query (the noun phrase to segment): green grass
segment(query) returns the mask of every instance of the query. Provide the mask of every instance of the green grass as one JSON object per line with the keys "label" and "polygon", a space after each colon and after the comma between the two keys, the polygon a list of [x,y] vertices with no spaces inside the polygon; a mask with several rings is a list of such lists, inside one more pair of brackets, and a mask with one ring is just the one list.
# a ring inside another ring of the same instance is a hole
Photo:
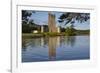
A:
{"label": "green grass", "polygon": [[76,30],[75,34],[76,32],[76,35],[90,35],[90,30]]}
{"label": "green grass", "polygon": [[71,36],[84,35],[89,35],[90,34],[90,30],[76,30],[73,32],[69,32],[71,31],[58,33],[54,32],[50,32],[36,33],[22,33],[22,37],[25,38],[34,38],[43,37],[47,37],[60,36]]}

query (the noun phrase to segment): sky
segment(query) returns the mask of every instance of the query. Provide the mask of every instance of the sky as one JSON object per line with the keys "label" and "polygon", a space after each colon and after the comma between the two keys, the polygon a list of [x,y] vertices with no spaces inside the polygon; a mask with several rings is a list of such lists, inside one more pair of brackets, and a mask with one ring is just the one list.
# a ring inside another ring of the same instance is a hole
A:
{"label": "sky", "polygon": [[[33,22],[39,25],[48,25],[48,12],[46,11],[35,11],[35,13],[32,13],[31,17],[29,18],[32,19],[35,21]],[[77,21],[75,21],[74,26],[76,29],[86,30],[90,28],[90,20],[87,21],[82,23],[80,23]],[[65,25],[64,23],[60,23],[59,24],[58,19],[60,16],[61,14],[62,16],[63,12],[53,12],[51,13],[55,14],[56,18],[56,25],[58,26],[67,27],[71,25],[69,24]]]}

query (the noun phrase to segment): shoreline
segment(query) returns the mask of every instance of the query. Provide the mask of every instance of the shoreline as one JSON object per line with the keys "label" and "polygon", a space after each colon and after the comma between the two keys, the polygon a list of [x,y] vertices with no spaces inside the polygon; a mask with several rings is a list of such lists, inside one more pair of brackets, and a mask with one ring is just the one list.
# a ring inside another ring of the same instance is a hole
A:
{"label": "shoreline", "polygon": [[31,33],[22,33],[22,38],[33,38],[46,37],[51,37],[64,36],[86,36],[84,35],[89,36],[91,35],[89,34],[81,34],[71,35],[67,35],[64,33],[53,34],[49,34],[48,36],[48,34],[36,33],[37,34]]}

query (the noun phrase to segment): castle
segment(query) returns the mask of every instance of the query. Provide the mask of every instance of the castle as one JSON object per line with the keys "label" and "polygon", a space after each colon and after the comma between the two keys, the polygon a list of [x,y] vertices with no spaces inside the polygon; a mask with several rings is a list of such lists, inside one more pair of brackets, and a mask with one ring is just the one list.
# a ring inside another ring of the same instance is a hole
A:
{"label": "castle", "polygon": [[50,12],[48,14],[48,22],[49,32],[57,32],[56,22],[55,19],[55,15]]}

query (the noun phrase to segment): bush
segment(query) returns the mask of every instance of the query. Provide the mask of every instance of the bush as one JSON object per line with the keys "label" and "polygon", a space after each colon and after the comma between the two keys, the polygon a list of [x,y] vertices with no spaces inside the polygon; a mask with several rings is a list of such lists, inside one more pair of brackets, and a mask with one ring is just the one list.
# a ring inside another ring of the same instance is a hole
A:
{"label": "bush", "polygon": [[37,28],[29,24],[22,24],[22,33],[30,33],[34,30],[37,30]]}
{"label": "bush", "polygon": [[67,27],[65,33],[67,34],[65,35],[71,36],[76,35],[75,30],[76,29],[72,28]]}

